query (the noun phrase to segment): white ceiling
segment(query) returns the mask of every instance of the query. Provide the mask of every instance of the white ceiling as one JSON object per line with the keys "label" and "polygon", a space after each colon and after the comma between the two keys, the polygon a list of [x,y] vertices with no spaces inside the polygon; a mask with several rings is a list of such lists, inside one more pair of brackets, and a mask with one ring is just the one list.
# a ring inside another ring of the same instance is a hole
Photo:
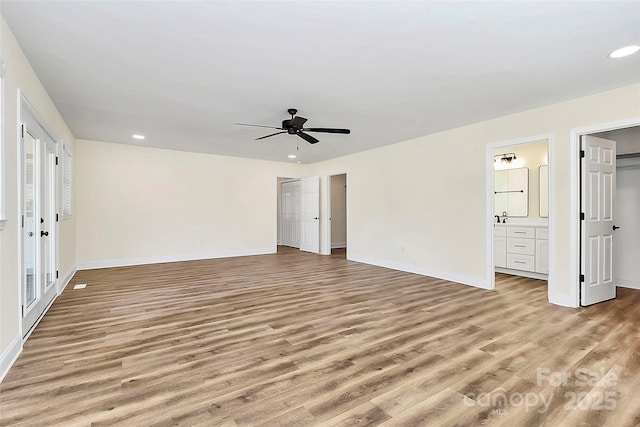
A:
{"label": "white ceiling", "polygon": [[[1,12],[76,138],[281,161],[299,145],[299,160],[305,163],[325,160],[549,104],[640,82],[640,54],[617,61],[606,58],[607,53],[621,46],[640,43],[640,1],[477,2],[260,2],[220,1],[198,2],[120,1],[0,1]],[[234,121],[279,126],[289,107],[296,107],[311,127],[349,127],[352,135],[315,134],[321,142],[312,146],[296,136],[280,135],[259,142],[252,139],[271,133],[268,129],[235,126]],[[130,138],[134,132],[148,136],[142,144]]]}

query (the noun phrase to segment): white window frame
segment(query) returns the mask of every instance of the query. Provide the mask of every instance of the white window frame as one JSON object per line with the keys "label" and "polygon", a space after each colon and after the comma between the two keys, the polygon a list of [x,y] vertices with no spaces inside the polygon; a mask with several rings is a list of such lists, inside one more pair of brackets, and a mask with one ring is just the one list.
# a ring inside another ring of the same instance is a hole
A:
{"label": "white window frame", "polygon": [[4,101],[5,87],[4,88],[5,80],[4,78],[5,74],[5,68],[3,60],[0,57],[0,231],[2,231],[7,221],[5,209],[6,209],[5,198],[5,176],[6,172],[5,167],[5,147],[4,143],[5,129]]}
{"label": "white window frame", "polygon": [[71,218],[73,213],[72,206],[72,186],[73,168],[72,155],[67,144],[63,144],[60,157],[61,157],[61,165],[62,167],[60,183],[61,187],[60,190],[61,198],[60,203],[61,219],[67,219]]}

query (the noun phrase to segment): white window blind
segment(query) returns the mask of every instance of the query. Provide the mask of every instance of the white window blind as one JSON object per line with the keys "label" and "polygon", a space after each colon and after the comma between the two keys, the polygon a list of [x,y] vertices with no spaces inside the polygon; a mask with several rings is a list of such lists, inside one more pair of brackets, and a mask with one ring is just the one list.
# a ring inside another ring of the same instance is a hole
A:
{"label": "white window blind", "polygon": [[72,157],[66,146],[63,146],[62,159],[62,165],[63,169],[62,178],[62,218],[69,218],[72,214],[72,202],[71,198],[72,192]]}

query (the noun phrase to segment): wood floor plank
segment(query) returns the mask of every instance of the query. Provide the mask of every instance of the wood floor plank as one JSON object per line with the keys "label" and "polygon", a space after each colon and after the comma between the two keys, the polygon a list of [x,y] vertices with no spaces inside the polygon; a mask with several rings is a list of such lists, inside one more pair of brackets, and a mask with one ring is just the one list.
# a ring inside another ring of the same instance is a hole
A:
{"label": "wood floor plank", "polygon": [[[493,425],[640,426],[640,402],[635,395],[640,386],[640,291],[618,288],[618,299],[578,310],[548,304],[546,281],[496,274],[496,291],[486,291],[442,280],[348,261],[343,249],[330,256],[320,256],[282,247],[278,254],[79,271],[24,345],[24,350],[0,386],[0,426],[224,426],[391,425],[402,426]],[[583,407],[608,393],[614,408],[569,409],[572,392]],[[563,385],[538,378],[540,369],[557,379],[564,375],[569,381]],[[616,383],[607,383],[600,372],[616,376]],[[87,283],[85,290],[72,290],[75,283]],[[586,384],[576,383],[579,374]]]}

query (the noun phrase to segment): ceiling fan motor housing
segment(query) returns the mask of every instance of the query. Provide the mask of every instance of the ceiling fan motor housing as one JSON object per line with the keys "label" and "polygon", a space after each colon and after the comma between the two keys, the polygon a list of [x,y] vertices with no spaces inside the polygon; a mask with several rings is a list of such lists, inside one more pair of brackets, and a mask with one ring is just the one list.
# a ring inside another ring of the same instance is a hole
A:
{"label": "ceiling fan motor housing", "polygon": [[287,119],[282,121],[282,129],[286,130],[288,133],[289,134],[296,134],[297,130],[291,125],[291,119]]}

